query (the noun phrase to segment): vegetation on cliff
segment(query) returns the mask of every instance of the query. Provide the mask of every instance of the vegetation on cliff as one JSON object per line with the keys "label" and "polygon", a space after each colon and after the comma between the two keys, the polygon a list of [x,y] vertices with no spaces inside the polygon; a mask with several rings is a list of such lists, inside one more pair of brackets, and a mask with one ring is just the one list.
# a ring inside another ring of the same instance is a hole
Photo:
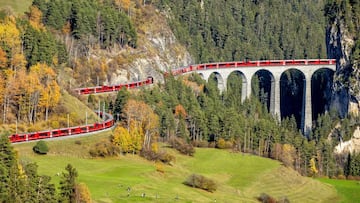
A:
{"label": "vegetation on cliff", "polygon": [[178,39],[187,46],[191,53],[199,63],[203,62],[245,60],[293,59],[300,58],[326,58],[325,29],[325,19],[322,11],[324,5],[322,1],[315,2],[310,0],[300,1],[293,0],[289,1],[278,0],[272,1],[260,1],[216,0],[203,1],[193,0],[188,1],[182,0],[176,1],[162,0],[156,4],[165,10],[170,10],[170,17],[169,21]]}

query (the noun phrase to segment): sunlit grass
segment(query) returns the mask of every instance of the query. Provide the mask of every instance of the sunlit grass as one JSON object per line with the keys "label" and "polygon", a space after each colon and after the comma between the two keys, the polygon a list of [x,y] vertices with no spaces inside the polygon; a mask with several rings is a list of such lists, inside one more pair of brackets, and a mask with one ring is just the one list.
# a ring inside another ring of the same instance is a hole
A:
{"label": "sunlit grass", "polygon": [[334,186],[336,189],[340,197],[340,201],[339,202],[343,203],[347,203],[358,202],[360,199],[360,181],[345,180],[327,179],[323,178],[318,180],[320,180],[320,181]]}
{"label": "sunlit grass", "polygon": [[[157,172],[155,164],[136,155],[129,155],[103,159],[93,159],[88,154],[90,147],[95,143],[109,139],[110,132],[90,136],[57,141],[48,141],[50,151],[48,155],[42,156],[32,153],[32,147],[36,143],[30,143],[14,145],[19,152],[19,156],[22,161],[36,161],[39,166],[39,173],[51,176],[54,183],[58,184],[59,178],[56,174],[64,171],[65,166],[70,163],[79,171],[79,181],[87,184],[95,202],[174,202],[176,197],[176,202],[213,202],[216,198],[217,202],[257,202],[256,196],[264,192],[277,198],[286,197],[292,202],[334,202],[336,198],[336,192],[333,187],[323,184],[316,180],[309,178],[302,177],[295,172],[282,166],[279,162],[247,154],[234,153],[223,150],[211,149],[196,149],[195,157],[181,155],[171,149],[166,148],[170,153],[176,156],[176,161],[170,166],[164,166],[165,173]],[[218,188],[216,192],[210,193],[199,189],[188,187],[183,184],[187,177],[194,173],[201,174],[217,182]],[[132,188],[128,197],[127,187]],[[146,197],[140,197],[144,193]]]}
{"label": "sunlit grass", "polygon": [[11,7],[14,12],[21,15],[22,14],[26,11],[27,11],[32,2],[32,0],[0,0],[0,8]]}

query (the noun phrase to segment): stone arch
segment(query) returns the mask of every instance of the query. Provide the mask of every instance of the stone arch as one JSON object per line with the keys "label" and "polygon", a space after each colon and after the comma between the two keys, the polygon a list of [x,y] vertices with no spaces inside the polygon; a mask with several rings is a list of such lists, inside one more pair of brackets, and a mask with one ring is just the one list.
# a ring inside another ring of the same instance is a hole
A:
{"label": "stone arch", "polygon": [[208,81],[212,76],[213,74],[214,76],[214,77],[217,83],[218,89],[219,89],[221,93],[222,92],[226,89],[226,79],[224,79],[222,75],[219,72],[215,71],[216,72],[212,72],[209,76]]}
{"label": "stone arch", "polygon": [[311,96],[312,106],[311,104],[312,110],[312,119],[317,120],[319,114],[322,114],[327,111],[330,110],[330,105],[332,93],[333,79],[335,71],[329,68],[326,67],[315,70],[312,74],[311,77]]}
{"label": "stone arch", "polygon": [[268,70],[264,69],[258,69],[254,74],[251,81],[253,81],[257,76],[259,80],[259,91],[263,90],[263,92],[258,95],[261,102],[266,105],[267,109],[271,112],[275,112],[274,107],[275,109],[275,103],[274,105],[275,99],[274,100],[275,94],[275,78],[272,72]]}
{"label": "stone arch", "polygon": [[247,91],[247,86],[250,85],[247,78],[246,77],[243,72],[242,72],[238,70],[233,70],[235,71],[230,72],[226,80],[227,82],[226,86],[227,90],[231,84],[229,84],[229,77],[233,77],[235,75],[239,76],[241,80],[241,89],[238,91],[241,91],[241,102],[243,102],[246,98],[248,94]]}
{"label": "stone arch", "polygon": [[304,121],[304,115],[303,111],[305,103],[306,102],[304,97],[306,84],[306,75],[301,70],[294,68],[289,68],[282,72],[280,76],[280,105],[281,119],[288,117],[294,116],[295,117],[298,128],[302,129]]}
{"label": "stone arch", "polygon": [[198,73],[198,74],[202,79],[206,80],[204,74],[202,73]]}

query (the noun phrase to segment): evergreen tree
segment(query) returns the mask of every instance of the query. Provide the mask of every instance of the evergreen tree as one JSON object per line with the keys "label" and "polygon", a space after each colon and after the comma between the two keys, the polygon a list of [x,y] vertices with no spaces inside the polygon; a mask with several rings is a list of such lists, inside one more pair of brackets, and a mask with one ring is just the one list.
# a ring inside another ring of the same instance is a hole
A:
{"label": "evergreen tree", "polygon": [[116,100],[115,100],[113,108],[113,114],[115,115],[115,119],[119,121],[122,121],[124,118],[124,108],[129,98],[129,93],[128,91],[124,86],[117,94]]}
{"label": "evergreen tree", "polygon": [[76,197],[76,192],[75,194],[76,186],[76,179],[78,175],[78,174],[75,168],[70,164],[68,164],[65,169],[66,169],[67,172],[66,173],[62,173],[62,176],[60,181],[59,192],[59,202],[74,203],[75,203]]}
{"label": "evergreen tree", "polygon": [[10,143],[7,135],[3,133],[1,134],[0,135],[0,202],[9,202],[19,198],[16,197],[16,182],[15,178],[18,174],[17,165],[15,154],[13,148]]}

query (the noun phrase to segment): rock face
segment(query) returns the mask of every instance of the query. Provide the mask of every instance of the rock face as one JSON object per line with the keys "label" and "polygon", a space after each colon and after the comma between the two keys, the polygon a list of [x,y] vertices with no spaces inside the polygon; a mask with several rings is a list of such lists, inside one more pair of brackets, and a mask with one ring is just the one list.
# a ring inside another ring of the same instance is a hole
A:
{"label": "rock face", "polygon": [[335,153],[339,154],[344,153],[359,153],[360,151],[360,130],[359,125],[356,130],[355,130],[352,138],[348,141],[339,143],[340,144],[335,147]]}
{"label": "rock face", "polygon": [[[162,72],[172,69],[188,65],[193,63],[193,59],[183,46],[179,43],[177,41],[166,21],[166,17],[161,13],[152,8],[148,8],[153,10],[147,14],[146,19],[141,22],[141,25],[137,25],[138,41],[138,47],[135,49],[126,49],[122,50],[110,57],[107,56],[108,60],[108,64],[112,64],[108,71],[107,80],[104,84],[116,84],[144,79],[149,76],[152,76],[156,82],[163,82],[163,76]],[[126,58],[121,60],[121,63],[117,62],[119,57]]]}
{"label": "rock face", "polygon": [[332,108],[337,109],[342,117],[349,113],[358,114],[359,108],[360,94],[356,92],[358,92],[360,81],[350,81],[350,76],[356,74],[360,71],[356,68],[352,68],[350,64],[350,57],[354,44],[354,40],[351,36],[347,29],[343,20],[336,19],[334,23],[328,27],[326,32],[327,52],[328,57],[337,59],[338,63],[336,74],[334,76],[334,92],[331,104]]}

